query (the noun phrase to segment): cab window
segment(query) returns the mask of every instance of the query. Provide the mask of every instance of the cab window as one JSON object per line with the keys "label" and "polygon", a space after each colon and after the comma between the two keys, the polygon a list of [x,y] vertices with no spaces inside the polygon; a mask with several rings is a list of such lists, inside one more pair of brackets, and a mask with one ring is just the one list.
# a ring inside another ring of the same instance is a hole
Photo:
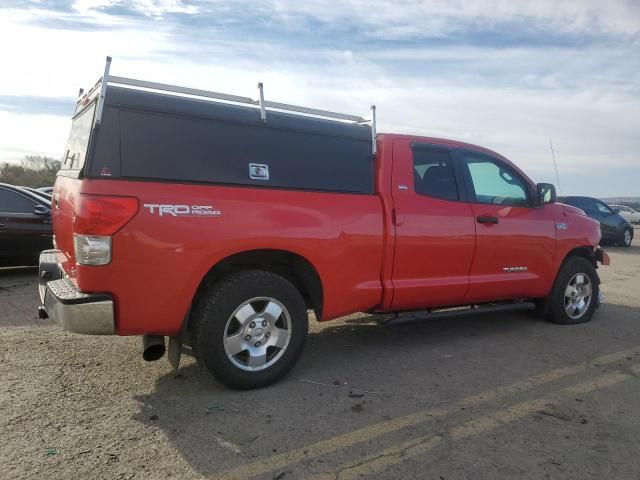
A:
{"label": "cab window", "polygon": [[517,206],[528,206],[527,188],[525,182],[518,177],[508,166],[483,155],[463,153],[464,164],[468,171],[473,195],[477,203],[495,204]]}

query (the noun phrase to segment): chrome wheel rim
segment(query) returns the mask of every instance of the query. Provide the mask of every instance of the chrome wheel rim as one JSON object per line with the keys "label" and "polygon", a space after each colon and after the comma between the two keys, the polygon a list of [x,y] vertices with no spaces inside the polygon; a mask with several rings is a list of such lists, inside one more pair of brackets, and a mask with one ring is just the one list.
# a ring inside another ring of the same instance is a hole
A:
{"label": "chrome wheel rim", "polygon": [[256,297],[244,302],[232,313],[225,326],[223,343],[226,355],[235,366],[246,371],[259,371],[268,368],[279,360],[286,350],[290,342],[292,325],[291,318],[286,308],[276,299],[268,297]]}
{"label": "chrome wheel rim", "polygon": [[564,301],[565,310],[568,316],[572,319],[578,319],[584,315],[590,306],[592,299],[592,283],[587,274],[579,273],[573,276],[569,282],[565,290]]}
{"label": "chrome wheel rim", "polygon": [[625,230],[624,235],[624,242],[626,246],[630,245],[631,243],[631,233],[629,230]]}

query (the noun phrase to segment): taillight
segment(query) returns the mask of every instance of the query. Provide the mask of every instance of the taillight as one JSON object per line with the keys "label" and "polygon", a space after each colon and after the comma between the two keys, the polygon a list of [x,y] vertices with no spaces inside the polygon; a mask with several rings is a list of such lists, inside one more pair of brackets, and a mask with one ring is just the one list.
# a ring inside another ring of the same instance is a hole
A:
{"label": "taillight", "polygon": [[128,197],[97,195],[81,194],[76,197],[74,209],[74,222],[73,229],[74,233],[86,235],[109,236],[114,234],[123,227],[134,217],[138,210],[139,206],[138,198],[132,197]]}
{"label": "taillight", "polygon": [[74,234],[74,248],[77,263],[84,265],[104,265],[111,262],[111,236],[127,224],[137,213],[139,206],[137,198],[127,197],[81,194],[76,199],[74,210],[73,228]]}

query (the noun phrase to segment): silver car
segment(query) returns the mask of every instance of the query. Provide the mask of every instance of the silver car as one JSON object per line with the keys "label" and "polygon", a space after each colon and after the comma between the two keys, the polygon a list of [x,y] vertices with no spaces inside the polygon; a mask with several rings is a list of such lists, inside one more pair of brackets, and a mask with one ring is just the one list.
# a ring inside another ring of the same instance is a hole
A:
{"label": "silver car", "polygon": [[632,223],[640,223],[640,213],[632,208],[624,205],[609,205],[613,210],[627,220]]}

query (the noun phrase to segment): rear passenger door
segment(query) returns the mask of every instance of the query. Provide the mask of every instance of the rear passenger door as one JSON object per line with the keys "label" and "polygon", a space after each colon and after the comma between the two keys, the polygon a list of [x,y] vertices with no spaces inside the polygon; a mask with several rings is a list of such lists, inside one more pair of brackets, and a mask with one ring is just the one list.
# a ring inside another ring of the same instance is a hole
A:
{"label": "rear passenger door", "polygon": [[545,295],[552,282],[555,247],[555,222],[550,206],[534,206],[535,188],[519,174],[511,165],[499,158],[475,152],[461,150],[456,153],[464,176],[467,196],[471,205],[476,226],[476,250],[470,273],[469,290],[464,303],[469,303],[532,297]]}
{"label": "rear passenger door", "polygon": [[392,195],[393,199],[396,242],[392,277],[394,288],[392,308],[398,310],[407,310],[458,304],[464,298],[469,282],[469,272],[474,254],[475,238],[475,223],[471,207],[464,200],[459,178],[457,178],[450,150],[441,146],[411,142],[407,140],[396,140],[393,145]]}

